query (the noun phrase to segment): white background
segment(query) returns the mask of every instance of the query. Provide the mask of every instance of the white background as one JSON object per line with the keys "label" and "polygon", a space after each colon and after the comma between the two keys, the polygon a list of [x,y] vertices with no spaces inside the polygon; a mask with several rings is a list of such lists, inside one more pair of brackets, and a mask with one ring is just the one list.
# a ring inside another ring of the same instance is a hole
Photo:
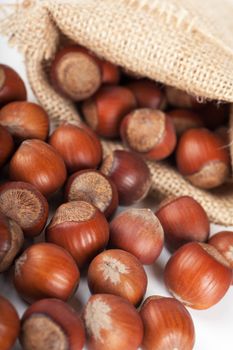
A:
{"label": "white background", "polygon": [[[233,285],[222,300],[216,305],[208,310],[201,311],[189,309],[194,322],[196,333],[196,337],[195,350],[233,350]],[[163,269],[169,257],[168,253],[165,248],[160,257],[154,265],[146,268],[149,281],[146,297],[154,294],[159,295],[170,296],[163,285]],[[23,57],[15,49],[8,46],[6,39],[0,36],[0,63],[4,63],[10,65],[18,71],[26,83],[30,101],[36,101],[30,89],[26,76]],[[12,270],[4,275],[0,276],[0,293],[9,298],[17,308],[20,316],[25,309],[26,305],[17,294],[11,284],[11,278]],[[83,278],[77,292],[70,302],[77,310],[80,310],[87,300],[90,294]],[[148,206],[154,209],[156,206],[154,199],[149,199],[141,205]],[[211,234],[227,228],[212,225]],[[0,3],[12,3],[12,1],[0,0]],[[18,344],[13,350],[21,349]]]}

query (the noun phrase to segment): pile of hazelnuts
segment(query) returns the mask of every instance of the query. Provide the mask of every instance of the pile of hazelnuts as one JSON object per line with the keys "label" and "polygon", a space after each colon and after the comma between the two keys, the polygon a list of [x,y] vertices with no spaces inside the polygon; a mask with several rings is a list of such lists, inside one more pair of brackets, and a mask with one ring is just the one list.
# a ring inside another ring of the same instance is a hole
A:
{"label": "pile of hazelnuts", "polygon": [[[0,295],[0,350],[10,350],[18,337],[24,350],[78,350],[84,347],[95,350],[135,350],[139,347],[148,350],[193,350],[195,339],[194,324],[186,306],[196,309],[207,309],[222,299],[232,282],[233,256],[233,232],[221,232],[209,239],[210,225],[206,212],[198,202],[189,196],[169,198],[162,202],[155,213],[149,208],[130,207],[116,214],[118,206],[131,206],[146,197],[151,185],[150,171],[145,160],[156,161],[167,158],[167,162],[174,163],[173,154],[175,150],[177,168],[192,184],[207,189],[224,184],[230,172],[230,162],[226,129],[221,125],[228,120],[229,105],[218,106],[214,103],[199,104],[193,97],[173,88],[161,86],[147,79],[134,78],[120,71],[119,67],[98,58],[82,47],[76,45],[63,48],[57,53],[51,67],[51,83],[57,91],[75,102],[86,123],[80,124],[63,123],[51,132],[47,113],[40,105],[26,101],[27,95],[24,83],[17,73],[6,65],[0,64],[0,273],[11,271],[15,288],[24,301],[30,304],[20,320],[15,308],[7,299]],[[173,297],[151,296],[142,302],[147,289],[147,276],[143,266],[155,264],[165,244],[172,255],[164,268],[164,283]],[[86,276],[91,295],[80,316],[67,302],[74,294],[80,282],[80,272]],[[100,137],[115,140],[120,137],[129,150],[116,150],[103,159]],[[39,243],[34,243],[34,238],[40,235]],[[47,225],[50,210],[52,218]]]}

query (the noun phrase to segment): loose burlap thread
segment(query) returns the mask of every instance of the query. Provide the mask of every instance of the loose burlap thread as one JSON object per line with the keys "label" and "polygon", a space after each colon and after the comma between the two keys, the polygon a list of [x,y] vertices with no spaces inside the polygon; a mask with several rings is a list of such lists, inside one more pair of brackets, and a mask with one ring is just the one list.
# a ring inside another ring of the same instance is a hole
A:
{"label": "loose burlap thread", "polygon": [[[61,38],[65,37],[86,47],[102,57],[138,75],[177,87],[197,97],[201,101],[212,99],[220,101],[233,102],[233,23],[232,19],[233,7],[228,0],[156,0],[78,0],[74,1],[56,0],[28,1],[25,6],[19,6],[16,12],[3,19],[0,24],[0,31],[8,36],[11,43],[18,46],[25,55],[26,68],[31,86],[39,102],[48,112],[51,119],[58,124],[66,121],[78,124],[81,120],[76,108],[72,102],[56,93],[49,82],[48,68],[60,44]],[[225,225],[233,225],[233,185],[229,184],[219,189],[212,191],[205,191],[195,188],[177,173],[175,169],[162,162],[148,162],[152,177],[152,194],[161,198],[169,196],[190,195],[203,205],[208,214],[211,221],[217,223]],[[102,141],[105,154],[123,146],[117,143]],[[231,126],[229,129],[230,139],[233,140],[233,134]]]}

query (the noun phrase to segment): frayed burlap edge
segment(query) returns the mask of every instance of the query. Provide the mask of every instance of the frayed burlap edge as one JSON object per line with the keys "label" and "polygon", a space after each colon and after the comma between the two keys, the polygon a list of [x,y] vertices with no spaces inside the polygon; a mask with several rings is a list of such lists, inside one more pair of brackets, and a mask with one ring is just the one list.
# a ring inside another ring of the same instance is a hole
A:
{"label": "frayed burlap edge", "polygon": [[[56,9],[61,5],[55,1],[43,1],[43,4],[36,5],[28,9],[22,9],[2,23],[1,30],[9,35],[11,43],[18,45],[25,54],[27,71],[30,83],[35,94],[38,100],[48,112],[52,120],[59,124],[67,121],[78,124],[82,121],[73,103],[57,94],[51,86],[46,71],[47,66],[54,55],[57,49],[59,42],[59,36],[61,28],[57,28],[54,22]],[[172,168],[164,163],[152,162],[148,162],[152,177],[152,184],[151,193],[158,198],[171,196],[188,195],[193,196],[206,210],[211,221],[223,225],[233,225],[233,186],[230,184],[225,187],[212,192],[203,191],[194,187],[189,183]],[[111,53],[100,52],[94,45],[92,47],[92,40],[83,39],[75,37],[73,32],[68,34],[66,30],[65,34],[73,40],[80,42],[110,60],[123,66],[125,63],[116,57],[110,58]],[[102,143],[105,155],[115,149],[123,148],[121,144],[103,141]],[[228,95],[214,96],[213,92],[209,93],[204,92],[202,96],[223,99],[230,102],[233,100],[233,96]],[[143,69],[135,69],[134,67],[133,72],[156,79],[156,71],[153,74],[143,73]],[[198,95],[200,92],[194,84],[193,91],[191,86],[186,89]],[[230,127],[229,131],[231,140],[233,140],[233,128]],[[233,114],[230,119],[231,126],[233,125]],[[182,84],[172,84],[182,88]],[[132,3],[136,6],[137,0]],[[127,69],[132,67],[125,65]],[[35,36],[37,41],[35,46]]]}

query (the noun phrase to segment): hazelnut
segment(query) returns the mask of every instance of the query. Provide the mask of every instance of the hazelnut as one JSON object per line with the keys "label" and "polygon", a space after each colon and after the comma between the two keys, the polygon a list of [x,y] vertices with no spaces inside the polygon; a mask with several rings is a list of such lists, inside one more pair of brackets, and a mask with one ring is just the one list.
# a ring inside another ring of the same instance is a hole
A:
{"label": "hazelnut", "polygon": [[0,213],[0,272],[6,271],[12,264],[13,261],[15,257],[21,249],[23,244],[24,240],[23,232],[19,226],[15,221]]}
{"label": "hazelnut", "polygon": [[82,109],[84,117],[88,125],[99,135],[106,138],[115,138],[119,136],[120,132],[120,124],[125,115],[135,108],[136,108],[136,100],[132,92],[128,89],[124,87],[118,86],[103,86],[96,94],[89,99],[83,102]]}
{"label": "hazelnut", "polygon": [[229,154],[221,138],[212,132],[206,129],[188,129],[181,137],[177,146],[176,159],[178,170],[184,176],[195,186],[205,189],[210,189],[219,186],[225,182],[229,174],[230,162]]}
{"label": "hazelnut", "polygon": [[15,288],[25,301],[31,303],[40,299],[53,297],[65,301],[73,295],[79,283],[80,275],[78,268],[76,265],[74,260],[68,252],[62,248],[54,244],[46,243],[38,243],[27,248],[24,252],[16,261],[15,265],[14,280]]}
{"label": "hazelnut", "polygon": [[3,64],[0,64],[0,108],[9,103],[15,101],[23,101],[27,99],[27,94],[24,82],[22,80],[16,71],[8,66]]}
{"label": "hazelnut", "polygon": [[135,305],[139,305],[147,289],[147,276],[140,261],[133,255],[125,251],[118,249],[111,249],[103,252],[96,256],[92,261],[88,269],[88,282],[89,288],[92,293],[104,293],[117,295],[127,299],[130,302]]}
{"label": "hazelnut", "polygon": [[109,177],[115,184],[117,188],[119,197],[119,203],[122,205],[130,205],[139,201],[146,197],[149,191],[151,184],[151,180],[150,171],[147,165],[140,156],[131,152],[119,150],[115,150],[112,154],[108,155],[104,160],[100,169],[102,173]]}
{"label": "hazelnut", "polygon": [[112,181],[99,171],[93,170],[83,170],[73,174],[68,180],[66,187],[66,197],[67,201],[84,201],[88,202],[92,204],[100,210],[107,217],[111,216],[117,208],[118,204],[118,193],[115,185]]}
{"label": "hazelnut", "polygon": [[137,109],[128,114],[123,120],[121,124],[121,136],[123,140],[130,149],[141,154],[144,158],[151,160],[160,160],[166,158],[174,151],[176,144],[176,136],[173,124],[169,117],[161,111],[153,109],[143,108],[145,109]]}
{"label": "hazelnut", "polygon": [[20,182],[7,182],[0,186],[0,211],[9,217],[17,223],[23,230],[25,235],[29,237],[33,237],[39,235],[43,229],[46,223],[48,216],[48,203],[44,196],[32,185],[28,183]]}
{"label": "hazelnut", "polygon": [[109,225],[104,215],[95,207],[91,204],[83,201],[73,201],[61,205],[56,211],[50,223],[46,229],[46,240],[56,244],[66,249],[73,257],[80,268],[83,268],[85,264],[89,263],[95,255],[97,255],[100,251],[104,249],[108,242],[109,238]]}
{"label": "hazelnut", "polygon": [[66,179],[67,171],[64,162],[62,158],[55,148],[40,140],[33,139],[24,141],[22,143],[10,161],[9,170],[11,180],[30,182],[33,185],[44,195],[48,198],[62,187]]}
{"label": "hazelnut", "polygon": [[37,139],[46,140],[49,130],[49,119],[47,114],[44,109],[40,106],[34,103],[26,102],[12,102],[1,109],[0,114],[0,124],[6,128],[12,135],[16,139],[20,141],[27,139]]}
{"label": "hazelnut", "polygon": [[55,130],[50,137],[49,143],[57,150],[63,159],[69,171],[73,172],[84,169],[97,168],[102,159],[102,149],[101,144],[97,137],[92,136],[92,135],[82,128],[74,125],[68,124],[64,124],[55,129]]}

